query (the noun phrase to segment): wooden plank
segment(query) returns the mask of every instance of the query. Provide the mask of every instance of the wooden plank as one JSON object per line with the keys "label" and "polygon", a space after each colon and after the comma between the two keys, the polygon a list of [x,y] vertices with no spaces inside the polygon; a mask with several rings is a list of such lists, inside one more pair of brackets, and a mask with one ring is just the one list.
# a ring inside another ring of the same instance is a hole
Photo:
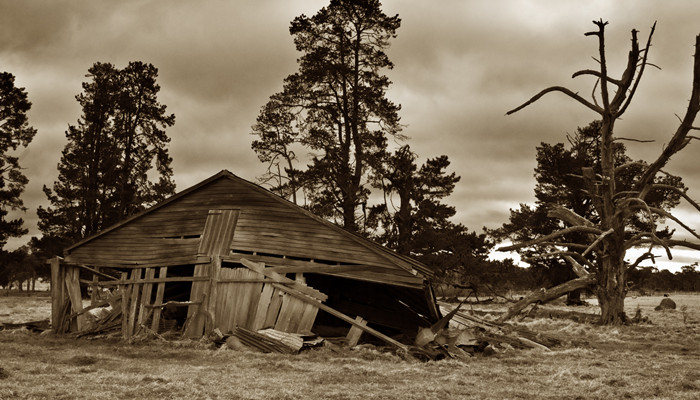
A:
{"label": "wooden plank", "polygon": [[223,333],[227,333],[231,328],[230,319],[231,319],[229,302],[232,295],[232,289],[234,286],[229,282],[231,274],[231,270],[227,268],[221,268],[218,280],[216,314],[217,326],[221,331]]}
{"label": "wooden plank", "polygon": [[304,301],[294,298],[289,300],[293,300],[290,309],[289,322],[287,323],[286,332],[293,333],[300,333],[299,326],[307,305]]}
{"label": "wooden plank", "polygon": [[[82,297],[80,289],[79,276],[79,271],[77,267],[66,266],[65,271],[65,281],[66,291],[70,299],[72,313],[77,313],[83,309],[82,302]],[[85,319],[84,315],[79,315],[76,320],[75,324],[77,331],[81,331],[85,326]]]}
{"label": "wooden plank", "polygon": [[276,287],[292,296],[307,302],[313,304],[322,310],[348,323],[349,323],[389,344],[394,346],[408,353],[408,346],[405,345],[383,334],[368,326],[363,326],[359,324],[352,318],[324,304],[317,300],[307,296],[304,294],[292,288],[277,283],[273,283]]}
{"label": "wooden plank", "polygon": [[[140,330],[140,326],[146,323],[146,316],[145,307],[151,304],[152,291],[153,283],[144,283],[138,319],[137,331]],[[146,268],[145,275],[146,280],[154,278],[155,274],[155,268]]]}
{"label": "wooden plank", "polygon": [[218,280],[221,268],[221,258],[217,255],[212,256],[212,262],[210,272],[210,281],[208,289],[208,301],[205,307],[206,313],[212,318],[207,318],[205,322],[205,332],[209,332],[216,327],[216,314],[217,306],[216,308],[218,285],[217,279]]}
{"label": "wooden plank", "polygon": [[[161,313],[161,308],[163,301],[164,292],[165,286],[165,282],[160,282],[157,287],[156,298],[154,304],[155,308],[153,314],[151,328],[154,332],[158,332],[159,328]],[[167,277],[167,273],[168,267],[161,267],[158,275],[161,279]]]}
{"label": "wooden plank", "polygon": [[291,320],[294,316],[293,312],[294,304],[296,299],[286,294],[282,295],[282,304],[279,313],[278,317],[275,324],[274,329],[285,332],[289,332],[289,328]]}
{"label": "wooden plank", "polygon": [[[255,320],[258,306],[262,293],[264,283],[260,281],[254,282],[252,280],[245,284],[247,288],[248,296],[247,317],[245,322],[243,326],[247,328],[252,327]],[[247,272],[251,278],[255,277],[259,277],[260,275],[251,271],[247,271]]]}
{"label": "wooden plank", "polygon": [[183,257],[164,257],[155,261],[151,260],[142,261],[134,260],[126,260],[113,257],[104,257],[97,255],[81,255],[71,254],[66,257],[66,262],[74,264],[89,264],[95,266],[108,267],[131,268],[157,267],[166,266],[174,266],[194,264],[206,264],[211,262],[210,258],[205,256],[195,255]]}
{"label": "wooden plank", "polygon": [[253,316],[253,321],[250,325],[250,329],[256,331],[264,328],[268,309],[270,307],[272,295],[275,290],[274,286],[271,284],[263,284],[263,286],[255,312]]}
{"label": "wooden plank", "polygon": [[364,331],[358,327],[362,326],[366,326],[366,321],[361,317],[359,316],[354,319],[358,324],[351,326],[346,338],[348,347],[355,347],[358,343],[361,336]]}
{"label": "wooden plank", "polygon": [[221,280],[227,279],[231,279],[230,277],[236,276],[236,271],[229,268],[221,268],[218,291],[217,314],[220,318],[217,323],[217,327],[224,333],[232,331],[235,325],[233,320],[236,311],[234,307],[233,308],[236,286],[234,283],[221,283]]}
{"label": "wooden plank", "polygon": [[302,314],[297,331],[299,333],[310,334],[318,312],[318,308],[312,304],[306,303],[305,307]]}
{"label": "wooden plank", "polygon": [[319,291],[310,287],[294,281],[279,274],[266,269],[264,264],[250,261],[244,258],[240,260],[241,264],[256,272],[266,276],[276,282],[288,285],[301,292],[316,299],[323,301],[327,300],[327,296]]}
{"label": "wooden plank", "polygon": [[[189,321],[186,333],[186,336],[190,338],[202,337],[206,319],[205,310],[201,309],[208,294],[209,281],[205,282],[193,282],[190,295],[190,302],[200,302],[202,305],[189,306],[188,309],[187,317]],[[210,263],[206,265],[199,265],[195,266],[193,277],[201,277],[209,275],[209,271],[212,267]]]}
{"label": "wooden plank", "polygon": [[[209,282],[210,280],[209,276],[193,277],[184,276],[182,277],[158,278],[147,278],[138,280],[137,283],[142,284],[151,284],[171,282]],[[114,281],[101,281],[99,286],[112,286],[125,284],[130,282],[130,279],[125,282],[120,280],[116,280]],[[81,282],[92,283],[91,281],[82,280]]]}
{"label": "wooden plank", "polygon": [[282,298],[283,292],[276,287],[272,284],[274,288],[270,303],[267,312],[263,326],[263,328],[270,327],[274,327],[276,323],[280,310],[282,303]]}
{"label": "wooden plank", "polygon": [[210,210],[207,217],[204,229],[198,250],[198,254],[215,255],[223,256],[227,253],[234,233],[239,214],[239,210],[227,209],[229,210]]}
{"label": "wooden plank", "polygon": [[142,273],[142,269],[135,269],[131,271],[131,295],[130,299],[127,329],[127,336],[130,337],[135,333],[135,329],[137,317],[137,313],[139,308],[140,302],[140,298],[141,286],[136,283],[141,277]]}
{"label": "wooden plank", "polygon": [[[262,283],[248,282],[244,282],[235,284],[238,292],[236,307],[238,311],[237,312],[236,325],[249,328],[251,323],[254,318],[254,314],[256,310],[262,288]],[[261,276],[257,273],[246,268],[237,268],[241,280],[252,280]]]}
{"label": "wooden plank", "polygon": [[122,286],[121,284],[119,289],[122,295],[122,302],[121,300],[122,312],[121,314],[122,318],[122,339],[129,339],[128,332],[128,319],[129,307],[130,291],[130,287],[127,283],[128,272],[122,272],[121,277],[121,281],[125,283]]}
{"label": "wooden plank", "polygon": [[96,304],[98,300],[97,296],[98,286],[98,277],[97,275],[93,273],[92,281],[90,286],[91,290],[90,296],[91,302],[90,301],[91,306]]}
{"label": "wooden plank", "polygon": [[59,335],[58,329],[62,322],[60,321],[61,313],[64,307],[64,298],[65,286],[64,279],[65,275],[62,270],[60,259],[58,256],[51,258],[50,262],[51,268],[51,289],[52,305],[51,322],[54,333]]}

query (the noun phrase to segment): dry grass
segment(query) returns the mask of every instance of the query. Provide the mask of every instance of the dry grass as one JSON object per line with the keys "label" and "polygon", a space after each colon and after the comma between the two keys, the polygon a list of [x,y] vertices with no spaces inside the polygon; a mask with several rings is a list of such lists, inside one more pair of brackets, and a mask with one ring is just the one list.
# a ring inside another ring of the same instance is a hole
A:
{"label": "dry grass", "polygon": [[[430,398],[453,399],[471,398],[484,399],[696,399],[700,386],[700,296],[671,296],[684,311],[652,311],[661,298],[629,299],[627,303],[631,315],[638,305],[653,323],[632,326],[604,327],[557,319],[528,319],[517,323],[561,339],[564,343],[550,352],[510,350],[490,357],[477,356],[467,362],[445,361],[423,363],[403,360],[397,356],[371,348],[362,348],[337,352],[323,348],[292,356],[223,350],[212,347],[210,343],[185,341],[125,343],[115,339],[81,340],[34,334],[24,331],[0,331],[0,399],[179,398],[206,399],[423,399]],[[17,313],[26,316],[29,310],[48,312],[47,299],[24,298],[0,298],[0,322]],[[34,315],[29,319],[47,318]]]}

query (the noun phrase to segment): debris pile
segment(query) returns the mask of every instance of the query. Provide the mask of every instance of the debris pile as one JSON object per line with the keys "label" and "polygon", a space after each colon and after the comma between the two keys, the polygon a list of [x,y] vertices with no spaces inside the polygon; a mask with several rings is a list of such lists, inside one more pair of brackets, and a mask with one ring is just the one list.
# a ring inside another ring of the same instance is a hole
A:
{"label": "debris pile", "polygon": [[476,317],[460,310],[462,303],[456,306],[443,302],[439,302],[440,310],[446,316],[430,327],[421,329],[417,336],[415,344],[411,349],[411,354],[415,357],[421,359],[437,360],[446,358],[459,359],[466,359],[477,353],[488,355],[502,352],[509,349],[538,349],[549,351],[551,347],[559,344],[558,340],[531,331],[524,327],[509,325]]}

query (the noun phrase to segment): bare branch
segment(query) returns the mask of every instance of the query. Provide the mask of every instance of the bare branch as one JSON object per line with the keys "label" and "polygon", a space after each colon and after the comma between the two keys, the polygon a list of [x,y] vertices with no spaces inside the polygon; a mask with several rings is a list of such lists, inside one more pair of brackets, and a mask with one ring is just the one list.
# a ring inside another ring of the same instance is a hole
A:
{"label": "bare branch", "polygon": [[599,105],[595,94],[596,92],[596,90],[600,81],[600,79],[597,79],[592,89],[591,93],[591,97],[593,101],[594,104],[598,107],[600,107],[600,105]]}
{"label": "bare branch", "polygon": [[575,226],[579,225],[591,227],[595,226],[595,224],[582,216],[579,215],[573,211],[561,206],[557,205],[552,207],[548,210],[547,216],[551,218],[556,218],[568,223],[570,225]]}
{"label": "bare branch", "polygon": [[700,35],[696,37],[693,73],[693,81],[690,101],[684,117],[680,125],[674,134],[668,145],[644,173],[637,183],[636,188],[640,190],[650,184],[658,171],[666,165],[671,156],[678,152],[687,144],[689,140],[687,136],[692,127],[697,114],[700,110]]}
{"label": "bare branch", "polygon": [[693,229],[688,226],[679,219],[672,214],[662,209],[653,207],[649,207],[650,210],[659,215],[668,218],[672,220],[678,224],[688,232],[692,234],[696,238],[700,239],[700,235]]}
{"label": "bare branch", "polygon": [[700,243],[691,242],[684,240],[679,240],[667,239],[663,241],[669,246],[672,247],[683,247],[692,249],[696,250],[700,250]]}
{"label": "bare branch", "polygon": [[651,139],[647,140],[636,139],[632,138],[619,137],[612,140],[615,141],[629,141],[643,143],[652,143],[656,141]]}
{"label": "bare branch", "polygon": [[592,250],[607,236],[615,232],[612,228],[607,231],[604,232],[582,253],[582,256],[584,256],[590,252]]}
{"label": "bare branch", "polygon": [[[588,75],[592,75],[600,79],[602,78],[600,71],[590,70],[586,70],[578,71],[573,74],[571,78],[575,78],[579,76]],[[608,77],[607,80],[612,83],[618,86],[622,86],[622,82],[619,80]]]}
{"label": "bare branch", "polygon": [[599,195],[597,188],[598,188],[594,169],[590,167],[582,168],[582,172],[584,181],[584,186],[588,192],[590,197],[593,203],[595,209],[598,215],[603,215],[604,210],[604,206]]}
{"label": "bare branch", "polygon": [[[632,29],[632,47],[628,55],[628,63],[621,78],[619,88],[610,105],[610,110],[617,116],[622,115],[618,111],[625,100],[628,90],[634,81],[635,73],[637,69],[637,62],[639,58],[639,47],[637,37],[637,31]],[[637,76],[637,82],[641,77],[642,76]]]}
{"label": "bare branch", "polygon": [[557,252],[552,252],[522,259],[522,261],[529,263],[536,260],[553,258],[557,257],[561,257],[565,258],[570,257],[575,257],[579,259],[582,263],[588,266],[593,269],[596,267],[593,264],[579,253],[570,251],[555,251]]}
{"label": "bare branch", "polygon": [[666,253],[667,257],[672,258],[672,255],[669,247],[667,243],[660,239],[652,232],[644,232],[634,236],[628,240],[624,244],[624,248],[627,249],[644,245],[649,243],[649,248],[646,253],[651,253],[655,244],[663,247]]}
{"label": "bare branch", "polygon": [[626,163],[615,168],[614,172],[617,174],[626,169],[631,167],[636,166],[646,167],[648,164],[644,162],[639,161],[636,161],[632,162]]}
{"label": "bare branch", "polygon": [[572,268],[574,272],[578,277],[582,277],[590,275],[591,274],[587,271],[586,271],[584,267],[570,256],[568,255],[564,255],[566,256],[562,256],[572,265]]}
{"label": "bare branch", "polygon": [[677,193],[682,197],[691,205],[697,210],[700,211],[700,204],[690,198],[685,191],[677,187],[671,185],[661,184],[654,184],[649,186],[649,192],[656,189],[661,189],[666,190],[673,191]]}
{"label": "bare branch", "polygon": [[552,241],[550,242],[544,242],[539,244],[541,245],[548,246],[560,247],[572,249],[577,249],[584,250],[589,247],[587,246],[589,245],[579,243],[563,242]]}
{"label": "bare branch", "polygon": [[559,86],[554,86],[545,89],[540,92],[534,96],[528,101],[520,106],[507,112],[506,115],[510,115],[528,106],[538,100],[546,94],[552,92],[561,92],[567,95],[585,106],[599,114],[603,115],[603,109],[600,107],[587,101],[576,93],[567,88]]}
{"label": "bare branch", "polygon": [[535,291],[526,297],[516,303],[507,310],[497,321],[502,322],[507,320],[513,317],[522,311],[528,305],[537,302],[546,302],[557,298],[571,291],[591,286],[596,282],[596,277],[593,273],[586,276],[574,279],[552,288]]}
{"label": "bare branch", "polygon": [[632,270],[636,268],[641,262],[647,259],[652,259],[652,262],[655,264],[654,254],[648,251],[644,253],[637,258],[634,263],[629,266],[628,270]]}
{"label": "bare branch", "polygon": [[[647,42],[644,49],[642,50],[643,54],[641,65],[637,74],[637,77],[624,105],[620,108],[616,115],[616,116],[620,116],[625,112],[631,101],[641,80],[647,61],[649,50],[651,46],[651,40],[655,30],[656,22],[655,21],[650,31]],[[636,43],[636,36],[634,39]]]}
{"label": "bare branch", "polygon": [[610,108],[609,96],[607,84],[608,80],[607,67],[605,52],[605,46],[604,29],[608,22],[603,22],[602,19],[598,21],[592,21],[598,26],[599,30],[597,33],[587,33],[586,35],[594,34],[594,35],[598,36],[599,46],[600,65],[601,83],[601,94],[603,102],[603,106],[601,111],[601,115],[607,112]]}
{"label": "bare branch", "polygon": [[550,241],[552,239],[566,235],[570,233],[577,232],[599,234],[603,232],[599,229],[594,227],[580,226],[574,226],[564,229],[560,230],[548,235],[529,241],[502,247],[498,248],[497,251],[511,251],[541,243]]}

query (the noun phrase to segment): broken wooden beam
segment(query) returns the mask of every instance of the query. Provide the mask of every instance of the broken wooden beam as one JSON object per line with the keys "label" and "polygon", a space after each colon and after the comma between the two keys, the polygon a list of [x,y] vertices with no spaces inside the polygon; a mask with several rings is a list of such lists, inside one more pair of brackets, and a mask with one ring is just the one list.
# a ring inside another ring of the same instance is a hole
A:
{"label": "broken wooden beam", "polygon": [[409,347],[393,339],[370,327],[359,323],[354,319],[330,307],[315,299],[309,297],[291,288],[281,284],[274,284],[276,287],[294,297],[298,298],[314,305],[320,309],[352,325],[357,327],[363,331],[378,338],[379,339],[405,352],[405,354],[409,354]]}
{"label": "broken wooden beam", "polygon": [[544,303],[555,299],[571,291],[588,287],[592,285],[596,282],[596,278],[595,274],[591,274],[574,279],[549,289],[541,289],[532,293],[514,304],[496,321],[503,322],[517,315],[530,304],[537,302]]}

